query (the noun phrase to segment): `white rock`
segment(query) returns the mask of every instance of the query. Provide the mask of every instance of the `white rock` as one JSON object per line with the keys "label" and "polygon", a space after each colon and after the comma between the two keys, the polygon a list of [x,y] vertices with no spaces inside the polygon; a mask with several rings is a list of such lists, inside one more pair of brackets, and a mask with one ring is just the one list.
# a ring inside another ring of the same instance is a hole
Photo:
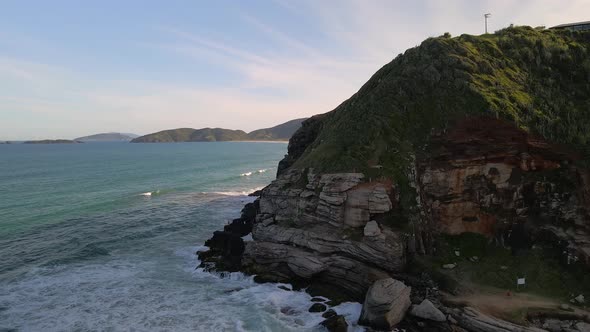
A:
{"label": "white rock", "polygon": [[364,228],[364,236],[371,237],[377,236],[381,234],[381,230],[380,230],[379,226],[376,221],[372,220],[367,223]]}
{"label": "white rock", "polygon": [[378,330],[385,330],[389,331],[393,329],[395,325],[399,323],[404,317],[411,304],[410,298],[411,288],[406,286],[403,282],[390,278],[378,280],[368,289],[359,320],[359,324],[366,325]]}
{"label": "white rock", "polygon": [[413,305],[410,314],[416,317],[429,320],[440,322],[446,321],[446,318],[444,314],[432,304],[432,302],[425,298],[419,305]]}

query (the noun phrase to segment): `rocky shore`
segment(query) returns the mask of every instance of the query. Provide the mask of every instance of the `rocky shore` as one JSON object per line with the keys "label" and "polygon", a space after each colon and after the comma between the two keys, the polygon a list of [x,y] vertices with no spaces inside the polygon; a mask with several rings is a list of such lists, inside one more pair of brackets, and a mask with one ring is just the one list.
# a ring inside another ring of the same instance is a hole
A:
{"label": "rocky shore", "polygon": [[[566,42],[571,38],[590,44],[587,35],[565,35],[526,28],[509,28],[490,39],[462,36],[453,40],[447,36],[430,39],[385,66],[351,98],[332,112],[307,119],[289,141],[288,154],[279,164],[277,178],[259,193],[259,198],[245,206],[240,217],[232,221],[205,243],[210,250],[198,253],[203,269],[219,271],[240,271],[253,275],[258,282],[283,282],[330,299],[332,304],[350,300],[364,304],[358,323],[373,330],[509,332],[548,331],[589,331],[590,318],[584,295],[590,296],[590,173],[586,167],[585,142],[573,144],[575,128],[551,130],[530,119],[529,109],[504,92],[487,87],[493,79],[496,87],[509,83],[515,89],[528,89],[515,71],[523,70],[539,89],[525,92],[537,100],[547,100],[546,90],[556,96],[565,91],[536,76],[539,70],[554,68],[553,75],[567,75],[574,69],[551,62],[539,49],[531,51],[527,43],[517,45],[539,55],[537,63],[514,52],[512,43],[528,37],[533,45],[545,45],[547,37]],[[347,331],[347,321],[325,303],[312,309],[326,312],[323,325],[330,331]],[[551,299],[525,300],[515,281],[527,279],[525,292],[549,294]],[[578,96],[590,96],[588,84],[575,86]],[[489,304],[476,301],[479,294],[489,296]],[[521,118],[503,112],[516,109]],[[252,241],[242,240],[250,234]]]}

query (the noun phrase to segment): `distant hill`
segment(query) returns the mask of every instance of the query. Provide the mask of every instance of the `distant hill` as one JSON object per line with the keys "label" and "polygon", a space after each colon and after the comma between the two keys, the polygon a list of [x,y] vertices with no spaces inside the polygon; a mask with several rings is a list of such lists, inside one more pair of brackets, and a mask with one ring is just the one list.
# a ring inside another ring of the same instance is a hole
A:
{"label": "distant hill", "polygon": [[301,126],[301,122],[306,119],[296,119],[276,126],[271,128],[256,130],[250,133],[240,130],[234,130],[219,128],[204,128],[200,129],[186,128],[181,128],[161,131],[136,138],[130,141],[133,143],[151,143],[174,142],[203,142],[226,141],[243,141],[254,140],[259,141],[282,140],[287,141],[296,130]]}
{"label": "distant hill", "polygon": [[295,131],[296,131],[300,128],[302,123],[307,118],[302,118],[298,119],[292,120],[274,127],[256,130],[248,133],[249,140],[289,140]]}
{"label": "distant hill", "polygon": [[52,140],[49,139],[45,140],[34,140],[22,142],[25,144],[68,144],[83,143],[78,141],[72,140],[62,139],[58,139]]}
{"label": "distant hill", "polygon": [[75,141],[90,142],[103,142],[124,141],[130,141],[139,135],[122,133],[110,132],[112,133],[103,133],[92,135],[76,138]]}

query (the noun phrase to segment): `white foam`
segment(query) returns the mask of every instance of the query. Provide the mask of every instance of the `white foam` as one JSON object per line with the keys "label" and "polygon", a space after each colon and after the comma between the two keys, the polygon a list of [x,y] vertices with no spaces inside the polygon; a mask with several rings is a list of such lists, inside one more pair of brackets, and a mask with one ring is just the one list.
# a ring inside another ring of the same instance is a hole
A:
{"label": "white foam", "polygon": [[244,172],[246,173],[242,173],[239,175],[243,177],[244,176],[250,176],[254,173],[250,172]]}
{"label": "white foam", "polygon": [[358,325],[358,320],[359,320],[362,308],[362,304],[355,302],[345,302],[333,307],[334,310],[339,314],[344,316],[349,326],[349,332],[361,332],[367,330],[363,327]]}
{"label": "white foam", "polygon": [[263,189],[265,187],[257,187],[255,188],[243,191],[222,191],[206,192],[202,192],[205,194],[209,193],[214,194],[226,196],[247,196],[252,193],[259,190]]}
{"label": "white foam", "polygon": [[139,194],[142,196],[146,196],[148,197],[152,196],[152,192],[147,192]]}

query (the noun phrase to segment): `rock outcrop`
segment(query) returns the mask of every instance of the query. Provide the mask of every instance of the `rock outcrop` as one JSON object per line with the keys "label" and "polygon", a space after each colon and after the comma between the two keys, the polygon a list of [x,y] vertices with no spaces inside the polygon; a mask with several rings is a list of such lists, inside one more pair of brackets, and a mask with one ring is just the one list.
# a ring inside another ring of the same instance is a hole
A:
{"label": "rock outcrop", "polygon": [[367,293],[359,320],[360,324],[366,325],[379,330],[392,330],[404,317],[411,304],[410,299],[411,288],[406,286],[403,282],[390,278],[377,280],[369,289]]}
{"label": "rock outcrop", "polygon": [[402,236],[388,229],[364,237],[364,228],[373,216],[388,212],[395,202],[394,189],[388,182],[362,182],[363,174],[347,173],[315,175],[311,169],[304,172],[290,169],[262,191],[259,203],[259,212],[252,232],[253,242],[247,244],[242,264],[245,270],[258,275],[262,280],[287,281],[294,279],[306,283],[339,288],[351,299],[362,300],[366,291],[373,281],[386,277],[392,272],[399,271],[405,266],[405,242]]}

